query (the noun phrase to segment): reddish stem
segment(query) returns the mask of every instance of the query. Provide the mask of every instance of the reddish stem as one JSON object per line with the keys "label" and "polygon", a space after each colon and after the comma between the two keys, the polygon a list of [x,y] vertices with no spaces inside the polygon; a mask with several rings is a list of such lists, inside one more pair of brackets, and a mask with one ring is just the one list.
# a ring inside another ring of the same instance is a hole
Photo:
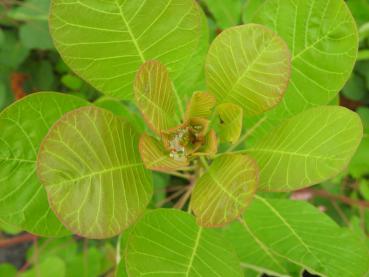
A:
{"label": "reddish stem", "polygon": [[0,248],[4,248],[18,244],[22,244],[21,243],[33,241],[37,239],[37,237],[31,234],[24,234],[19,236],[7,239],[0,240]]}

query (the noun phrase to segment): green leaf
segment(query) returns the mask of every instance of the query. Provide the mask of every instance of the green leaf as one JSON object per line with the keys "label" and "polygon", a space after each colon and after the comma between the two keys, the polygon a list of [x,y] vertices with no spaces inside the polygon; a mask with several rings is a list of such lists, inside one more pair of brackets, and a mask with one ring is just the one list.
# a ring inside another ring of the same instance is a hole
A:
{"label": "green leaf", "polygon": [[185,115],[185,119],[188,120],[192,118],[198,117],[203,118],[209,118],[216,103],[216,101],[215,97],[211,94],[207,92],[195,92],[192,96],[192,97],[189,103],[188,103]]}
{"label": "green leaf", "polygon": [[220,28],[224,29],[240,24],[241,18],[242,0],[230,0],[226,1],[222,0],[204,0],[208,8],[214,17],[217,23]]}
{"label": "green leaf", "polygon": [[209,45],[209,34],[208,19],[200,7],[200,17],[201,15],[199,41],[197,49],[193,53],[187,65],[183,66],[182,70],[175,75],[177,76],[172,76],[176,91],[179,95],[184,101],[182,102],[187,102],[189,96],[191,96],[194,91],[205,90],[206,84],[205,86],[204,67],[206,55],[208,51]]}
{"label": "green leaf", "polygon": [[351,277],[364,276],[369,267],[368,249],[362,241],[352,233],[340,227],[327,216],[306,202],[281,199],[264,199],[257,196],[246,212],[241,223],[233,223],[226,231],[226,236],[232,243],[236,249],[242,265],[252,265],[256,268],[260,268],[275,275],[290,275],[289,264],[294,263],[301,266],[310,272],[323,276],[331,277],[342,276]]}
{"label": "green leaf", "polygon": [[29,49],[25,48],[19,41],[15,33],[10,31],[4,31],[4,39],[3,44],[0,49],[0,64],[3,66],[7,66],[11,68],[12,69],[16,69],[27,57],[29,53]]}
{"label": "green leaf", "polygon": [[217,106],[217,111],[219,116],[220,124],[220,135],[222,139],[227,142],[234,143],[239,139],[242,130],[243,118],[243,111],[241,107],[237,105],[228,103],[225,103]]}
{"label": "green leaf", "polygon": [[78,77],[72,74],[66,74],[62,76],[61,81],[63,85],[72,90],[78,90],[82,87],[83,83],[83,81]]}
{"label": "green leaf", "polygon": [[179,123],[175,116],[176,114],[176,102],[168,72],[165,66],[157,61],[150,61],[143,64],[140,68],[136,76],[134,83],[134,91],[135,101],[149,127],[158,134],[164,131],[174,127]]}
{"label": "green leaf", "polygon": [[66,274],[66,267],[64,261],[59,258],[54,256],[50,256],[41,263],[37,265],[34,266],[29,270],[25,272],[18,274],[19,277],[36,277],[40,276],[45,277],[67,277]]}
{"label": "green leaf", "polygon": [[322,106],[320,107],[312,108],[288,119],[284,121],[265,136],[254,144],[254,146],[247,151],[257,162],[260,167],[260,180],[259,189],[266,191],[283,191],[296,190],[308,186],[313,185],[335,176],[343,170],[348,164],[359,144],[362,137],[362,125],[360,119],[357,114],[343,107],[331,106]]}
{"label": "green leaf", "polygon": [[346,0],[347,4],[351,11],[356,21],[359,26],[369,21],[369,2],[366,0]]}
{"label": "green leaf", "polygon": [[121,118],[108,111],[94,107],[84,107],[66,114],[52,127],[44,140],[39,154],[37,173],[47,192],[50,205],[59,218],[68,229],[83,236],[91,238],[104,238],[114,236],[130,226],[144,211],[152,195],[152,182],[150,173],[145,170],[138,151],[138,136],[131,126]]}
{"label": "green leaf", "polygon": [[47,196],[36,175],[36,163],[37,153],[41,142],[51,126],[65,113],[69,111],[89,104],[87,102],[75,97],[52,92],[40,93],[32,94],[13,104],[3,111],[0,115],[0,163],[0,219],[8,223],[16,226],[32,233],[44,236],[60,236],[68,234],[67,231],[57,219],[49,207]]}
{"label": "green leaf", "polygon": [[0,265],[0,276],[9,277],[16,277],[17,273],[17,268],[13,265],[9,263],[3,263],[1,264]]}
{"label": "green leaf", "polygon": [[255,115],[266,111],[272,108],[279,103],[287,87],[290,74],[290,54],[286,43],[277,35],[268,29],[260,25],[252,24],[245,25],[231,28],[223,32],[215,39],[210,48],[206,62],[206,74],[208,90],[216,96],[218,103],[233,103],[239,105],[244,109],[245,115]]}
{"label": "green leaf", "polygon": [[252,19],[254,15],[257,11],[267,0],[246,0],[246,2],[243,15],[242,18],[243,23],[247,24],[252,22]]}
{"label": "green leaf", "polygon": [[365,96],[367,94],[366,85],[363,79],[359,76],[355,74],[352,74],[351,78],[349,80],[346,84],[342,91],[344,96],[351,100],[358,101],[362,100]]}
{"label": "green leaf", "polygon": [[197,3],[191,0],[158,0],[153,4],[144,0],[128,0],[102,1],[88,0],[84,2],[59,0],[52,2],[50,19],[51,33],[58,50],[67,64],[80,76],[104,93],[124,99],[132,99],[132,82],[139,66],[149,60],[158,60],[167,66],[174,82],[182,83],[181,76],[189,62],[193,60],[197,51],[202,52],[202,44],[207,45],[207,39],[199,40],[205,31],[202,18],[203,14]]}
{"label": "green leaf", "polygon": [[186,167],[189,163],[186,161],[178,161],[171,157],[169,152],[163,146],[161,142],[152,137],[145,133],[141,136],[139,145],[139,149],[141,156],[146,168],[149,169],[159,171],[174,171],[180,168]]}
{"label": "green leaf", "polygon": [[45,50],[49,49],[53,49],[53,43],[49,34],[48,21],[28,21],[20,27],[19,31],[20,39],[21,43],[28,49],[41,49]]}
{"label": "green leaf", "polygon": [[48,19],[48,15],[50,3],[50,0],[45,0],[41,1],[37,0],[25,0],[27,1],[19,2],[18,5],[20,5],[16,7],[9,11],[7,15],[11,18],[16,20],[23,21],[36,20],[45,21],[45,23]]}
{"label": "green leaf", "polygon": [[197,226],[194,218],[189,214],[182,211],[171,209],[160,209],[148,212],[138,223],[134,228],[128,239],[126,254],[126,258],[127,272],[129,276],[138,276],[142,275],[149,276],[201,276],[205,277],[212,276],[242,276],[238,259],[233,250],[218,232]]}
{"label": "green leaf", "polygon": [[198,179],[193,191],[190,205],[197,219],[197,223],[202,226],[209,227],[223,226],[240,216],[249,204],[255,192],[258,181],[258,167],[254,160],[245,155],[237,155],[229,154],[221,156],[214,160],[207,172]]}
{"label": "green leaf", "polygon": [[108,110],[112,112],[116,115],[118,115],[124,117],[139,134],[143,133],[145,129],[145,123],[140,114],[134,110],[130,110],[130,106],[126,105],[121,101],[117,99],[112,97],[107,96],[105,97],[101,97],[94,102],[94,104],[98,107],[100,107]]}
{"label": "green leaf", "polygon": [[361,178],[361,177],[369,174],[369,158],[368,160],[369,154],[369,137],[364,137],[359,146],[355,154],[352,159],[348,168],[349,173],[355,178]]}
{"label": "green leaf", "polygon": [[312,106],[328,104],[342,88],[350,76],[356,59],[358,44],[358,33],[355,22],[348,8],[343,0],[312,1],[268,0],[257,11],[252,21],[269,27],[286,41],[292,53],[292,66],[291,79],[286,94],[281,103],[274,112],[280,116],[295,114]]}

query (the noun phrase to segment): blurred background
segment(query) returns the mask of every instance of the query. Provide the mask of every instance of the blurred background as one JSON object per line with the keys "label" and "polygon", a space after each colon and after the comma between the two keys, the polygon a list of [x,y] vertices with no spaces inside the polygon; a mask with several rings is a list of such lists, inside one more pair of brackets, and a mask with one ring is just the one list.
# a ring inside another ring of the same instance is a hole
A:
{"label": "blurred background", "polygon": [[[62,60],[54,48],[48,30],[48,18],[49,0],[0,0],[0,111],[13,102],[32,92],[43,91],[57,91],[72,94],[93,101],[101,97],[100,93],[74,74]],[[287,196],[296,199],[308,200],[325,212],[341,225],[351,229],[364,238],[368,243],[369,227],[369,0],[346,0],[356,20],[360,35],[360,49],[357,62],[352,76],[341,92],[338,101],[342,105],[357,112],[361,116],[365,129],[365,135],[357,153],[345,172],[333,180],[292,194]],[[69,277],[74,276],[114,276],[117,258],[120,254],[120,238],[102,241],[87,240],[76,236],[60,239],[43,239],[23,232],[0,221],[0,277],[23,276]],[[203,0],[199,1],[208,17],[211,40],[224,29],[241,23],[241,16],[246,23],[263,0]],[[156,173],[154,177],[156,186],[155,201],[161,206],[171,206],[175,198],[169,198],[170,192],[164,189],[168,181],[168,177]],[[126,112],[122,102],[122,114]]]}

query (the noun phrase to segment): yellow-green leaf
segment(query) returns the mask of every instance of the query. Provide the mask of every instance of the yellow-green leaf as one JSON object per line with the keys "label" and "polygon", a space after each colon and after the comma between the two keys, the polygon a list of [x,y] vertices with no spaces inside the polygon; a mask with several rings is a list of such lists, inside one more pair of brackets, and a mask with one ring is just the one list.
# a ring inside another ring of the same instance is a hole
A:
{"label": "yellow-green leaf", "polygon": [[177,125],[178,121],[176,119],[176,104],[171,82],[166,67],[157,61],[149,61],[141,66],[135,78],[134,87],[135,100],[146,122],[151,129],[159,135],[162,130],[167,130]]}
{"label": "yellow-green leaf", "polygon": [[64,225],[73,232],[89,238],[104,238],[113,236],[118,234],[131,225],[144,211],[152,195],[152,182],[150,172],[145,169],[138,150],[138,136],[134,130],[122,117],[116,116],[109,111],[94,107],[87,107],[70,112],[63,116],[50,130],[44,140],[38,156],[38,175],[47,192],[50,205]]}
{"label": "yellow-green leaf", "polygon": [[242,130],[243,116],[243,111],[241,107],[237,105],[229,103],[225,103],[217,106],[217,112],[219,116],[220,124],[220,135],[221,139],[227,142],[234,143],[239,139]]}
{"label": "yellow-green leaf", "polygon": [[169,151],[163,148],[162,142],[159,141],[145,133],[141,136],[139,146],[140,153],[146,168],[153,170],[162,171],[172,171],[187,166],[188,164],[187,160],[180,161],[175,159],[171,157]]}
{"label": "yellow-green leaf", "polygon": [[247,151],[257,162],[260,167],[260,189],[270,191],[285,191],[296,190],[308,186],[313,185],[333,177],[341,172],[348,164],[356,150],[361,140],[363,133],[363,129],[361,121],[357,114],[343,107],[331,106],[322,106],[307,110],[284,121],[255,143],[254,146]]}
{"label": "yellow-green leaf", "polygon": [[266,111],[277,105],[281,100],[287,87],[290,76],[290,53],[287,44],[275,33],[263,26],[255,24],[246,24],[248,25],[239,26],[228,29],[220,34],[214,41],[211,46],[206,61],[206,75],[208,90],[216,96],[218,103],[233,103],[239,105],[244,109],[245,115],[255,115]]}
{"label": "yellow-green leaf", "polygon": [[210,117],[212,110],[214,107],[216,103],[216,101],[215,97],[211,94],[207,92],[195,92],[192,97],[188,105],[186,110],[185,119],[188,120],[191,118],[197,117],[206,118]]}
{"label": "yellow-green leaf", "polygon": [[223,226],[240,216],[245,209],[249,204],[256,190],[258,182],[258,168],[256,162],[248,156],[236,154],[228,154],[219,157],[213,161],[207,172],[198,179],[193,192],[190,205],[197,218],[198,224],[207,227]]}

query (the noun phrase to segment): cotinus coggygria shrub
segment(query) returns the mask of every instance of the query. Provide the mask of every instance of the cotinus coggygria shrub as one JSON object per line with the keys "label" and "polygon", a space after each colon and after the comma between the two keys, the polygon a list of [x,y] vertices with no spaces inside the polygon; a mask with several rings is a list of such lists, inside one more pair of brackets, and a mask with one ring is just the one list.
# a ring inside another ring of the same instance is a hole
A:
{"label": "cotinus coggygria shrub", "polygon": [[[66,64],[77,74],[106,96],[93,103],[70,95],[53,92],[34,93],[13,104],[0,113],[0,220],[39,236],[58,237],[73,234],[93,239],[110,238],[119,235],[120,257],[116,276],[258,276],[262,273],[278,276],[299,276],[304,270],[323,276],[343,276],[362,277],[369,272],[369,256],[367,247],[354,233],[338,226],[332,219],[308,203],[289,199],[288,192],[314,185],[334,177],[345,169],[361,141],[363,129],[360,119],[354,112],[334,104],[337,95],[351,74],[357,56],[358,38],[356,26],[351,14],[343,0],[312,1],[304,0],[266,0],[253,15],[250,23],[225,29],[209,44],[207,20],[200,5],[193,0],[53,0],[50,12],[50,31],[56,47]],[[153,176],[171,176],[166,189],[174,192],[175,205],[160,208],[153,194],[157,187]]]}

